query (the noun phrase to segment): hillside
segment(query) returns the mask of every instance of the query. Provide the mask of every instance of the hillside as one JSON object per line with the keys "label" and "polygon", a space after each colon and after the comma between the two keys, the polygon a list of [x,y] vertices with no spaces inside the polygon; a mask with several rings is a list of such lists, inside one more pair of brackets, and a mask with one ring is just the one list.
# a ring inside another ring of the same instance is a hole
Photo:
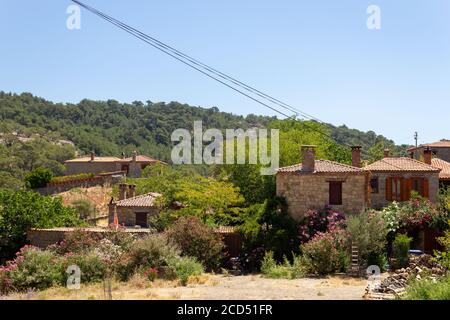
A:
{"label": "hillside", "polygon": [[[119,155],[124,151],[128,153],[135,148],[139,148],[141,153],[150,154],[163,160],[169,160],[170,133],[177,128],[192,128],[194,120],[203,120],[205,127],[214,128],[236,128],[263,127],[276,118],[255,115],[241,116],[219,111],[217,107],[207,108],[196,107],[176,102],[164,103],[140,102],[136,101],[131,104],[121,103],[114,100],[102,101],[83,100],[77,104],[70,104],[54,103],[25,92],[21,95],[0,92],[0,132],[8,132],[17,131],[25,134],[38,133],[72,141],[83,152],[94,150],[99,154]],[[338,143],[351,144],[360,144],[366,150],[378,142],[393,146],[394,142],[372,131],[364,132],[343,126],[337,127],[330,125],[333,136]]]}

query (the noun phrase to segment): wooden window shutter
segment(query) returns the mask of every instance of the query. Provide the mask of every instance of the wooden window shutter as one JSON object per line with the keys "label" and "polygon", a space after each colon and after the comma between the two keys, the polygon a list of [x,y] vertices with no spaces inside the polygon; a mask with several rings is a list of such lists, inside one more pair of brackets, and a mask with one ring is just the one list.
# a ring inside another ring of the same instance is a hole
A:
{"label": "wooden window shutter", "polygon": [[409,179],[407,179],[407,193],[408,197],[407,199],[408,201],[411,197],[411,195],[413,188],[413,179],[411,178]]}
{"label": "wooden window shutter", "polygon": [[329,185],[329,204],[332,205],[342,205],[342,182],[330,182]]}
{"label": "wooden window shutter", "polygon": [[425,178],[423,180],[423,195],[425,198],[429,198],[429,180]]}
{"label": "wooden window shutter", "polygon": [[387,179],[386,177],[386,200],[388,201],[392,201],[392,178],[388,177]]}
{"label": "wooden window shutter", "polygon": [[409,200],[408,187],[408,179],[402,178],[400,178],[401,186],[401,199],[402,201],[406,201]]}

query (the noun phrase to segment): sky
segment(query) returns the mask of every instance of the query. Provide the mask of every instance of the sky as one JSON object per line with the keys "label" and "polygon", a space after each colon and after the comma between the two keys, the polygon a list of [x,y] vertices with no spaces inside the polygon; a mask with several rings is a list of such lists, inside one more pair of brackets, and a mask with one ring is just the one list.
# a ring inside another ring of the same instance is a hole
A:
{"label": "sky", "polygon": [[[413,133],[419,131],[419,144],[450,137],[450,1],[446,0],[339,0],[317,0],[311,1],[289,0],[232,0],[222,1],[200,0],[81,0],[86,3],[196,58],[326,122],[366,131],[371,130],[384,135],[398,143],[414,144]],[[68,30],[67,25],[69,0],[0,0],[0,90],[13,93],[29,92],[55,102],[78,102],[85,98],[96,100],[115,99],[122,102],[143,101],[177,101],[203,107],[217,107],[223,111],[244,115],[251,114],[276,115],[272,111],[203,76],[83,9],[81,13],[81,30]],[[366,23],[369,17],[367,9],[371,4],[380,7],[381,26],[380,30],[370,30]]]}

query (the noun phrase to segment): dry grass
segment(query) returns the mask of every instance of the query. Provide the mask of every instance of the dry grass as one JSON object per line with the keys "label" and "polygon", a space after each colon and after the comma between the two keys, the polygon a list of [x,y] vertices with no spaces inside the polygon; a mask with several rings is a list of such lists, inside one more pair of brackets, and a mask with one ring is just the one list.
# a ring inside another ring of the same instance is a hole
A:
{"label": "dry grass", "polygon": [[[114,300],[169,300],[190,299],[195,300],[210,299],[223,300],[246,299],[350,299],[362,299],[367,280],[340,276],[332,276],[324,278],[308,278],[292,280],[278,279],[280,280],[266,279],[258,275],[254,275],[234,277],[223,275],[204,274],[200,276],[190,278],[186,287],[181,287],[177,281],[158,280],[151,282],[143,276],[138,275],[134,276],[126,283],[113,281],[112,286],[112,296]],[[6,299],[25,300],[102,300],[106,298],[102,283],[82,286],[80,290],[71,290],[61,287],[51,288],[41,292],[31,292],[27,294],[12,294]]]}

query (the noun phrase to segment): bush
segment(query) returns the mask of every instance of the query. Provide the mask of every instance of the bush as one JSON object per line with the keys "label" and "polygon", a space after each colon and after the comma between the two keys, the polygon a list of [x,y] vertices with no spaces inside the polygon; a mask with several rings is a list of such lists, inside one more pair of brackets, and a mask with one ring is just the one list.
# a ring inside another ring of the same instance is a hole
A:
{"label": "bush", "polygon": [[342,257],[345,255],[345,250],[338,245],[337,236],[336,232],[329,232],[325,233],[319,233],[311,240],[300,247],[303,255],[303,260],[309,273],[316,273],[322,275],[333,273],[346,268],[347,260]]}
{"label": "bush", "polygon": [[440,244],[444,247],[444,251],[441,252],[437,251],[435,252],[436,260],[443,266],[450,270],[450,230],[446,230],[448,231],[445,231],[444,236],[437,239],[439,243]]}
{"label": "bush", "polygon": [[90,218],[95,216],[95,208],[93,204],[88,200],[82,199],[78,199],[80,200],[76,200],[71,203],[71,207],[72,207],[76,210],[78,214],[81,219],[85,219]]}
{"label": "bush", "polygon": [[450,300],[450,275],[448,275],[441,279],[436,282],[431,280],[426,280],[416,281],[412,283],[409,287],[407,287],[405,296],[402,297],[402,299],[407,300]]}
{"label": "bush", "polygon": [[[382,260],[381,256],[386,252],[388,229],[384,221],[381,213],[374,211],[367,211],[358,215],[352,216],[347,219],[347,230],[352,245],[357,247],[359,251],[360,261],[361,267],[367,267],[374,257],[378,257],[374,260]],[[381,270],[384,270],[385,265],[379,265]]]}
{"label": "bush", "polygon": [[83,223],[77,216],[76,212],[71,208],[65,207],[62,202],[61,198],[46,197],[34,192],[26,191],[0,190],[0,238],[8,240],[0,246],[0,256],[4,257],[13,258],[16,252],[25,245],[27,232],[32,228],[42,228],[67,227],[80,225]]}
{"label": "bush", "polygon": [[198,217],[192,216],[186,216],[184,217],[180,217],[166,232],[168,238],[179,246],[183,255],[197,258],[208,270],[217,270],[220,266],[224,257],[223,254],[224,244],[220,235],[215,233],[214,229],[203,223]]}
{"label": "bush", "polygon": [[174,276],[180,281],[181,285],[186,286],[190,277],[193,276],[199,276],[204,272],[204,268],[202,264],[198,262],[195,258],[189,257],[181,257],[177,258],[173,258],[168,261],[168,265],[169,269]]}
{"label": "bush", "polygon": [[62,273],[64,274],[70,265],[75,265],[79,267],[81,271],[81,283],[91,283],[100,282],[104,279],[107,274],[107,270],[108,266],[95,252],[89,252],[87,253],[82,253],[74,255],[70,254],[62,258],[63,262],[62,267]]}
{"label": "bush", "polygon": [[261,264],[261,271],[264,276],[268,278],[279,279],[296,279],[304,277],[306,273],[302,258],[299,256],[294,255],[292,264],[285,256],[283,264],[277,264],[273,257],[273,252],[269,251],[265,255]]}
{"label": "bush", "polygon": [[61,270],[61,261],[57,255],[49,251],[43,251],[37,248],[29,246],[25,246],[17,253],[17,257],[13,261],[8,261],[5,267],[0,268],[0,279],[2,288],[0,290],[4,292],[13,290],[20,291],[24,291],[32,289],[42,290],[62,283],[63,277]]}
{"label": "bush", "polygon": [[395,239],[393,242],[393,256],[395,259],[397,264],[396,268],[404,268],[408,266],[409,260],[409,255],[410,245],[413,239],[404,234],[400,234],[395,237]]}
{"label": "bush", "polygon": [[136,241],[135,240],[134,244],[127,253],[123,255],[117,266],[117,270],[119,277],[123,280],[128,280],[133,274],[141,269],[156,268],[163,273],[167,270],[168,262],[180,257],[180,249],[174,244],[169,241],[165,235],[151,235]]}
{"label": "bush", "polygon": [[305,243],[314,237],[319,232],[323,233],[333,229],[341,227],[345,225],[345,216],[329,207],[326,207],[318,211],[310,210],[305,213],[301,223],[300,224],[298,230],[298,235],[301,243]]}
{"label": "bush", "polygon": [[27,187],[33,189],[45,187],[52,179],[53,178],[53,174],[51,170],[44,168],[38,168],[28,173],[25,177],[25,183]]}

